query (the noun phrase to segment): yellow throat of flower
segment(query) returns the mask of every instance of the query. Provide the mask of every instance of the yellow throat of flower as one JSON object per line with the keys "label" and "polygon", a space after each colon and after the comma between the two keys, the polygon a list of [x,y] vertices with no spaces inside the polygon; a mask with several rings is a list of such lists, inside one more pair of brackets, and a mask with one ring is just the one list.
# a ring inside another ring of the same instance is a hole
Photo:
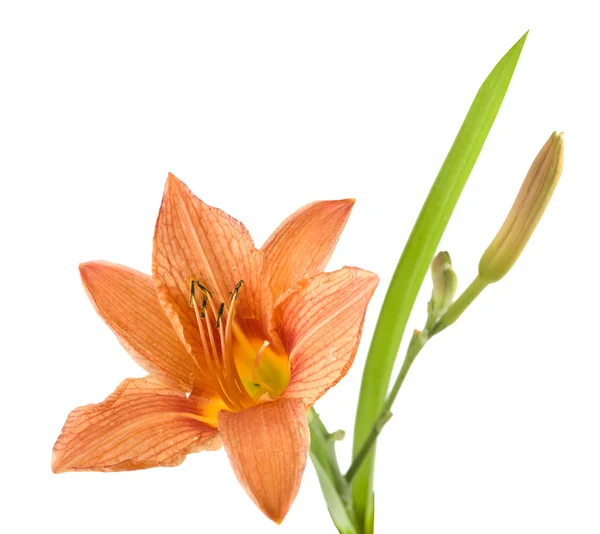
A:
{"label": "yellow throat of flower", "polygon": [[278,354],[272,350],[268,341],[260,338],[246,336],[235,318],[235,310],[243,280],[238,282],[233,291],[226,310],[225,302],[216,307],[210,291],[196,280],[192,280],[190,286],[190,305],[194,308],[203,349],[200,362],[196,357],[196,364],[207,376],[228,410],[239,411],[261,402],[267,398],[275,398],[285,391],[290,379],[289,358],[287,354]]}

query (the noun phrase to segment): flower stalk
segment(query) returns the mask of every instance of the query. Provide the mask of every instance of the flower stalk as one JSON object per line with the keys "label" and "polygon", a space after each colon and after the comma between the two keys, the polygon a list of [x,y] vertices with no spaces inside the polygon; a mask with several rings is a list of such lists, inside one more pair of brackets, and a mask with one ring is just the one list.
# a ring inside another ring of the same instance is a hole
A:
{"label": "flower stalk", "polygon": [[483,291],[488,285],[502,279],[514,264],[525,247],[548,204],[562,172],[564,149],[563,134],[554,132],[545,144],[535,159],[527,175],[516,199],[502,227],[482,257],[479,264],[479,274],[456,301],[452,302],[456,288],[457,279],[448,252],[441,252],[434,258],[431,268],[433,286],[431,299],[428,305],[428,319],[423,331],[415,330],[412,337],[401,369],[370,431],[358,452],[345,476],[347,482],[350,483],[373,448],[380,433],[391,416],[391,409],[409,370],[417,356],[430,339],[455,322]]}

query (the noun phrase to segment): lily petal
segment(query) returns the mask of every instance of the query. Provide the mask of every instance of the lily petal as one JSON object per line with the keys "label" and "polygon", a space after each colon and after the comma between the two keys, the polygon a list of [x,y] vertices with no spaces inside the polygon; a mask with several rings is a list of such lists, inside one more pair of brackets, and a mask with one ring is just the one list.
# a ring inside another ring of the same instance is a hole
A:
{"label": "lily petal", "polygon": [[91,404],[76,409],[71,412],[53,449],[52,468],[55,473],[80,470],[111,471],[133,470],[161,466],[174,466],[182,463],[187,454],[204,450],[215,450],[221,446],[216,429],[196,419],[195,405],[182,392],[168,388],[155,378],[148,377],[139,379],[125,379],[106,400],[97,405]]}
{"label": "lily petal", "polygon": [[159,375],[167,384],[175,386],[184,391],[190,391],[193,383],[194,365],[191,356],[180,341],[159,304],[151,277],[128,267],[101,261],[82,263],[79,268],[82,281],[88,295],[97,312],[114,332],[120,342],[139,365],[149,373]]}
{"label": "lily petal", "polygon": [[246,228],[238,221],[219,209],[209,206],[196,197],[184,184],[173,175],[169,173],[155,230],[153,254],[153,278],[160,303],[182,341],[189,347],[193,354],[201,352],[202,348],[194,309],[189,305],[191,280],[198,280],[210,290],[217,308],[221,302],[229,303],[229,294],[240,280],[244,280],[236,310],[236,317],[263,324],[267,323],[267,331],[271,330],[272,312],[262,312],[272,308],[270,290],[265,282],[263,255],[255,246]]}
{"label": "lily petal", "polygon": [[299,209],[285,220],[273,233],[261,249],[267,260],[272,273],[270,285],[276,302],[285,291],[301,279],[311,277],[320,272],[325,268],[341,235],[354,204],[354,198],[336,201],[320,201],[311,203]]}
{"label": "lily petal", "polygon": [[237,478],[253,501],[267,516],[278,524],[282,522],[297,494],[306,463],[310,440],[304,405],[300,400],[280,398],[277,401],[263,403],[237,413],[225,411],[219,413],[218,426],[223,444]]}
{"label": "lily petal", "polygon": [[358,348],[362,331],[367,305],[378,283],[378,277],[374,273],[353,267],[345,267],[339,271],[323,273],[301,283],[299,288],[288,296],[278,308],[282,327],[280,333],[283,342],[290,355],[291,380],[283,396],[303,399],[307,409],[330,388],[343,378],[351,365]]}

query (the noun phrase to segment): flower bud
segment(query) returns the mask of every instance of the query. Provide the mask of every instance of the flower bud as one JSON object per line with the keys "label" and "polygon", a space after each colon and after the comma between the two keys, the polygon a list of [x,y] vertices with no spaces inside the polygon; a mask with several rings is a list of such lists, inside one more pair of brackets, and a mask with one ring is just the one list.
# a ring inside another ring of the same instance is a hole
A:
{"label": "flower bud", "polygon": [[543,214],[557,184],[562,171],[564,150],[563,134],[554,132],[545,144],[532,164],[514,203],[504,223],[494,239],[482,256],[479,265],[479,277],[489,283],[498,281],[509,271],[525,247],[534,230]]}
{"label": "flower bud", "polygon": [[432,263],[431,270],[433,285],[432,296],[429,305],[429,315],[438,317],[445,312],[452,303],[457,289],[457,277],[452,268],[452,264],[450,256],[448,252],[439,252],[434,259]]}

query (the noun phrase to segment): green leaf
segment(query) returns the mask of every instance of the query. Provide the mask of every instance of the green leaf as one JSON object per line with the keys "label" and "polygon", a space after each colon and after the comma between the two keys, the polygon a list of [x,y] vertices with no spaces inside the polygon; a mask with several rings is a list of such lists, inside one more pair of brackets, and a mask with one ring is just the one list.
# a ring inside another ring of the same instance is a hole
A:
{"label": "green leaf", "polygon": [[317,456],[311,452],[311,459],[317,473],[322,491],[326,501],[329,512],[334,523],[338,530],[342,534],[359,534],[354,524],[344,501],[336,489],[336,484],[326,468],[323,467]]}
{"label": "green leaf", "polygon": [[[376,420],[387,393],[392,370],[405,328],[419,290],[454,208],[479,155],[502,103],[527,36],[527,32],[506,54],[498,63],[481,86],[431,189],[408,240],[386,294],[372,340],[363,375],[356,417],[353,451],[357,453]],[[373,473],[375,456],[374,449],[362,465],[352,482],[352,497],[359,526],[364,524],[364,533],[373,533]]]}
{"label": "green leaf", "polygon": [[309,427],[311,439],[310,456],[315,467],[328,508],[333,521],[341,534],[358,534],[354,517],[350,512],[351,506],[348,486],[340,471],[335,450],[335,434],[329,432],[313,407],[308,413]]}

